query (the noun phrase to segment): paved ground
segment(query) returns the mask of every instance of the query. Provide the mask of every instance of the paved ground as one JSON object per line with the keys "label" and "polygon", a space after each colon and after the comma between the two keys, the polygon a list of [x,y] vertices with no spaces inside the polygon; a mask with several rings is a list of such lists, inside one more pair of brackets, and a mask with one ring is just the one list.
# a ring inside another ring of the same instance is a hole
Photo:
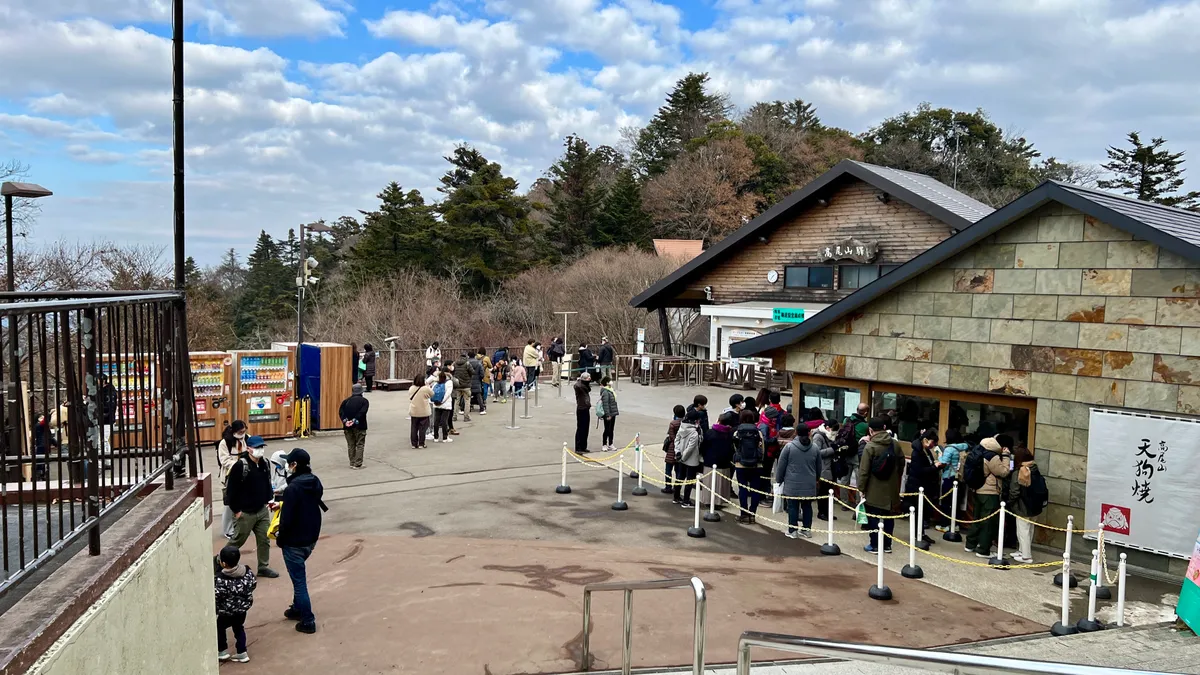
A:
{"label": "paved ground", "polygon": [[[561,672],[573,669],[565,646],[578,635],[580,579],[571,565],[622,580],[698,571],[714,587],[710,647],[729,662],[738,633],[747,629],[815,634],[846,639],[872,639],[863,626],[876,624],[879,612],[896,612],[888,642],[909,645],[930,645],[1034,631],[1054,621],[1058,592],[1045,576],[1026,571],[999,572],[922,557],[928,582],[910,582],[888,573],[897,605],[872,604],[865,598],[875,570],[848,557],[821,558],[814,543],[785,539],[760,517],[760,526],[738,525],[728,514],[721,523],[704,523],[708,537],[694,540],[684,534],[693,517],[653,489],[647,497],[629,496],[632,481],[624,481],[629,511],[610,510],[618,489],[615,471],[571,463],[569,478],[573,494],[557,496],[562,443],[574,439],[574,403],[546,386],[540,409],[530,403],[530,420],[517,420],[520,430],[507,430],[509,407],[496,405],[470,423],[459,423],[462,434],[450,445],[429,443],[427,451],[410,450],[404,393],[373,392],[365,471],[350,471],[340,435],[304,440],[326,489],[326,535],[313,557],[313,588],[322,631],[315,637],[298,636],[279,617],[289,592],[286,579],[263,582],[251,620],[251,672],[300,663],[352,668],[351,672]],[[674,600],[635,600],[635,661],[646,666],[686,663],[691,627],[685,591]],[[720,388],[642,387],[625,383],[618,393],[622,413],[616,426],[619,447],[641,432],[653,458],[672,406],[704,392],[720,411],[731,392]],[[617,656],[617,598],[597,622],[596,654],[610,663]],[[1170,587],[1149,585],[1130,590],[1131,606],[1156,621]],[[862,535],[837,536],[844,552],[861,558]],[[939,590],[937,586],[998,606],[1000,611]],[[897,571],[905,556],[901,547],[886,563]],[[267,452],[298,444],[278,440]],[[592,430],[592,449],[598,449],[599,431]],[[848,516],[834,525],[852,530]],[[678,602],[673,611],[655,610]]]}

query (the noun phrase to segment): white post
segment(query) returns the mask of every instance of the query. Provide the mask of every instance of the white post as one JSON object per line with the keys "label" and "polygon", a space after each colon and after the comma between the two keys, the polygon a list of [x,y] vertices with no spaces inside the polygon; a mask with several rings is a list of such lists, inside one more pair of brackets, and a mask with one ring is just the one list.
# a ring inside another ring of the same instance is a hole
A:
{"label": "white post", "polygon": [[942,536],[943,540],[953,542],[958,542],[962,541],[962,537],[957,531],[958,490],[958,481],[954,480],[951,494],[950,514],[946,514],[950,519],[951,523],[949,529]]}
{"label": "white post", "polygon": [[1112,596],[1111,590],[1105,586],[1105,578],[1106,566],[1104,562],[1105,557],[1104,552],[1104,543],[1105,527],[1102,519],[1098,526],[1098,548],[1101,554],[1098,567],[1099,574],[1096,583],[1097,587],[1096,592],[1097,598],[1103,600],[1110,600]]}
{"label": "white post", "polygon": [[[1060,622],[1056,623],[1051,629],[1051,634],[1055,636],[1061,636],[1073,634],[1077,631],[1076,627],[1069,622],[1069,609],[1070,605],[1069,590],[1069,584],[1062,584],[1061,601],[1061,613]],[[1071,562],[1069,554],[1064,552],[1063,557],[1063,575],[1069,575]]]}
{"label": "white post", "polygon": [[644,451],[640,443],[640,432],[635,437],[635,458],[637,480],[637,484],[632,491],[633,496],[645,496],[649,493],[643,485],[644,457]]}
{"label": "white post", "polygon": [[1001,500],[998,514],[999,520],[999,526],[997,548],[996,556],[989,560],[989,565],[1006,565],[1008,564],[1004,557],[1005,520],[1004,516],[1006,511],[1006,502]]}
{"label": "white post", "polygon": [[828,494],[828,513],[827,528],[828,532],[827,537],[827,543],[820,547],[821,553],[825,555],[840,555],[840,547],[834,543],[834,533],[833,518],[835,500],[834,493],[834,489],[829,489]]}
{"label": "white post", "polygon": [[[716,504],[716,492],[718,473],[715,464],[710,470],[710,496],[709,511],[704,516],[705,522],[720,522],[721,518],[720,514],[716,512],[715,508]],[[699,499],[699,484],[697,487],[697,496]]]}
{"label": "white post", "polygon": [[869,589],[869,597],[878,600],[892,600],[892,594],[889,588],[884,585],[884,551],[886,547],[885,540],[884,524],[882,519],[878,520],[877,536],[875,542],[877,557],[877,583]]}
{"label": "white post", "polygon": [[929,545],[924,539],[924,515],[925,491],[924,487],[920,487],[918,491],[918,504],[916,508],[916,531],[918,539],[909,543],[924,550],[929,550]]}
{"label": "white post", "polygon": [[1097,578],[1099,571],[1099,551],[1093,548],[1090,572],[1090,581],[1089,588],[1087,617],[1077,623],[1077,629],[1081,632],[1090,632],[1102,629],[1103,625],[1096,621],[1095,617],[1097,594]]}
{"label": "white post", "polygon": [[623,461],[624,450],[622,450],[618,458],[617,469],[618,476],[617,493],[617,498],[612,506],[612,510],[621,511],[628,509],[628,505],[623,499],[623,482],[624,478]]}
{"label": "white post", "polygon": [[919,566],[917,566],[915,557],[916,545],[916,538],[920,536],[917,522],[916,507],[910,506],[908,523],[909,527],[909,560],[907,565],[902,568],[901,573],[903,577],[911,579],[918,579],[923,577],[923,572]]}
{"label": "white post", "polygon": [[1125,612],[1125,593],[1126,589],[1127,557],[1127,553],[1121,553],[1118,569],[1117,615],[1117,626],[1122,628],[1125,624],[1124,616]]}
{"label": "white post", "polygon": [[556,489],[556,493],[561,494],[568,494],[572,491],[567,482],[568,445],[565,441],[563,444],[561,464],[561,477],[559,486]]}
{"label": "white post", "polygon": [[692,527],[687,530],[687,536],[694,538],[702,538],[706,536],[704,528],[700,526],[701,518],[701,504],[702,498],[700,494],[701,479],[698,477],[693,479],[695,482],[696,499],[694,501],[694,522]]}

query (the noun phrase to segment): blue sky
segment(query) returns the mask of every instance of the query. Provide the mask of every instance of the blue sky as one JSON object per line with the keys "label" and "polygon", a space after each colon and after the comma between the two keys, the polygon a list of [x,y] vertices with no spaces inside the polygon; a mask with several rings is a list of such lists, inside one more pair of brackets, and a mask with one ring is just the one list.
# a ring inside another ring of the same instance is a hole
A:
{"label": "blue sky", "polygon": [[[823,121],[857,131],[924,101],[964,109],[985,108],[1000,125],[1032,140],[1045,156],[1095,163],[1130,130],[1167,138],[1172,149],[1200,155],[1199,59],[1200,3],[1139,0],[676,0],[437,0],[188,0],[188,252],[209,264],[231,246],[246,254],[260,228],[279,236],[302,221],[335,217],[375,206],[374,195],[391,179],[432,196],[447,153],[458,143],[473,143],[527,186],[555,159],[565,135],[576,132],[594,143],[620,144],[622,128],[643,124],[679,76],[701,70],[742,109],[759,100],[803,98],[816,104]],[[0,161],[13,158],[31,166],[30,178],[53,188],[32,233],[34,243],[82,237],[167,246],[171,237],[169,0],[0,0]],[[1196,159],[1189,186],[1200,187],[1200,161]]]}

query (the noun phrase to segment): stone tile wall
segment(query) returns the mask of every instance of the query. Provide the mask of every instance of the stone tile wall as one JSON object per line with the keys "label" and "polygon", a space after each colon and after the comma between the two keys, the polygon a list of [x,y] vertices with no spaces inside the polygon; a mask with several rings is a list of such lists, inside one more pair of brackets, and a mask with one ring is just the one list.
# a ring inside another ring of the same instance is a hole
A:
{"label": "stone tile wall", "polygon": [[[1082,522],[1087,468],[1089,406],[1098,405],[1185,414],[1200,414],[1200,265],[1066,207],[1052,203],[934,269],[788,351],[787,369],[802,373],[1037,398],[1035,454],[1051,490],[1050,522],[1064,523],[1069,513]],[[1131,551],[1135,563],[1167,570],[1167,559]],[[1182,574],[1181,561],[1170,561],[1171,570]]]}

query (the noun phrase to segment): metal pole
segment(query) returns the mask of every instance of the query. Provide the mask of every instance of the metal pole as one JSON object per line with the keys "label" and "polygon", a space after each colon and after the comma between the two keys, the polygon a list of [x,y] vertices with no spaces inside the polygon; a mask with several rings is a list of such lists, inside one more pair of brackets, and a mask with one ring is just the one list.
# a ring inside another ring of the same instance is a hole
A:
{"label": "metal pole", "polygon": [[[17,344],[18,340],[18,316],[11,315],[7,318],[8,330],[8,358],[9,366],[6,391],[8,408],[7,410],[8,452],[19,456],[21,445],[21,428],[20,419],[21,411],[19,387],[19,368]],[[5,195],[6,253],[6,273],[7,289],[10,293],[15,291],[13,220],[12,214],[13,204],[13,195]],[[8,476],[1,476],[0,480],[7,480]],[[7,550],[4,556],[7,563]]]}
{"label": "metal pole", "polygon": [[1117,619],[1117,626],[1122,628],[1125,624],[1125,599],[1126,585],[1127,563],[1127,553],[1121,553],[1118,569]]}
{"label": "metal pole", "polygon": [[510,399],[510,424],[506,427],[511,430],[516,430],[520,428],[516,423],[516,399],[514,394],[514,397]]}
{"label": "metal pole", "polygon": [[624,589],[623,622],[622,663],[622,671],[623,675],[631,675],[632,651],[632,589]]}
{"label": "metal pole", "polygon": [[581,660],[580,667],[582,671],[588,671],[590,666],[589,662],[590,642],[591,614],[591,592],[585,589],[583,600],[583,618],[581,648]]}
{"label": "metal pole", "polygon": [[173,98],[173,156],[174,172],[173,183],[174,241],[174,285],[176,290],[183,290],[186,284],[185,271],[185,250],[184,115],[184,0],[172,0],[172,48]]}
{"label": "metal pole", "polygon": [[[528,383],[526,383],[525,390],[522,397],[524,410],[521,419],[531,419],[531,416],[529,414],[529,404]],[[534,389],[535,393],[536,393],[536,388]],[[513,406],[515,411],[515,404],[514,406]]]}
{"label": "metal pole", "polygon": [[[84,370],[85,419],[87,427],[85,442],[87,456],[86,485],[87,502],[86,506],[88,519],[98,519],[100,514],[99,495],[100,464],[99,447],[102,436],[100,423],[98,370],[97,363],[97,341],[98,335],[95,308],[85,308],[83,312],[81,327],[83,348]],[[89,531],[89,555],[96,556],[101,553],[99,524],[94,524]],[[169,483],[171,479],[171,471],[168,471],[165,480]],[[15,323],[10,316],[10,325]],[[12,377],[16,377],[15,370]]]}
{"label": "metal pole", "polygon": [[305,249],[304,240],[305,236],[304,223],[301,221],[299,229],[300,236],[298,262],[297,293],[297,337],[295,355],[295,394],[298,399],[300,393],[302,380],[301,373],[301,356],[303,340],[303,308],[307,274],[305,258]]}
{"label": "metal pole", "polygon": [[13,228],[13,218],[12,214],[13,206],[13,195],[4,195],[5,205],[6,247],[6,290],[11,293],[15,291],[14,253]]}
{"label": "metal pole", "polygon": [[540,386],[537,386],[537,382],[535,377],[534,396],[534,408],[540,408],[539,397]]}
{"label": "metal pole", "polygon": [[695,595],[694,630],[693,675],[704,675],[704,657],[706,638],[706,590],[704,584],[696,577],[692,577],[691,581]]}
{"label": "metal pole", "polygon": [[562,452],[561,475],[560,485],[556,487],[556,494],[568,494],[572,492],[567,482],[568,445],[564,441]]}

